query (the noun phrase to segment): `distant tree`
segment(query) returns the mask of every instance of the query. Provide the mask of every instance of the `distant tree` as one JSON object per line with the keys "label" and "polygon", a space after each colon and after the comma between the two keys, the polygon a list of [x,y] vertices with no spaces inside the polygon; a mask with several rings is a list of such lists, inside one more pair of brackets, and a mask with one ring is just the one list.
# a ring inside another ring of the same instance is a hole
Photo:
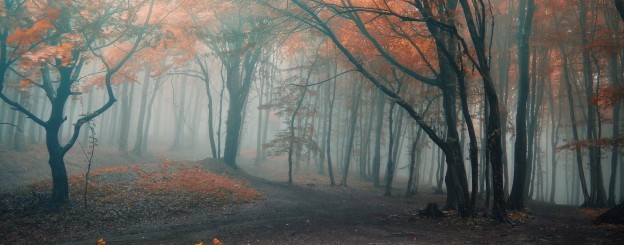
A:
{"label": "distant tree", "polygon": [[[255,79],[256,68],[264,54],[269,52],[272,47],[271,41],[279,35],[271,32],[276,26],[270,24],[272,20],[267,13],[259,8],[252,12],[246,10],[251,6],[242,7],[243,2],[198,1],[191,5],[187,5],[188,13],[193,20],[192,31],[207,49],[218,58],[225,69],[225,84],[229,97],[229,105],[226,122],[226,136],[223,155],[223,161],[236,168],[236,160],[243,122],[244,109],[252,84]],[[197,6],[204,6],[201,12],[196,12]]]}

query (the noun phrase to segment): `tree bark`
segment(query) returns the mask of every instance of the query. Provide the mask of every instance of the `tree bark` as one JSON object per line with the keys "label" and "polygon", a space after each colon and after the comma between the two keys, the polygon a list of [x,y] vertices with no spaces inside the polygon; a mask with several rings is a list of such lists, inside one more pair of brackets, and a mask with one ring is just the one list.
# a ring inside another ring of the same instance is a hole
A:
{"label": "tree bark", "polygon": [[[130,119],[133,99],[134,85],[130,85],[129,82],[124,82],[122,86],[123,86],[121,100],[121,114],[119,120],[120,127],[119,136],[119,151],[126,153],[128,150],[128,144],[130,123]],[[131,87],[129,91],[127,90]]]}
{"label": "tree bark", "polygon": [[[602,175],[600,148],[599,146],[589,146],[590,174],[590,199],[586,206],[593,207],[602,207],[606,206],[606,195]],[[594,97],[594,82],[590,57],[590,50],[583,48],[582,51],[582,64],[586,98],[589,99]],[[595,140],[599,138],[597,125],[596,124],[596,117],[598,112],[595,104],[591,103],[587,103],[587,124],[588,140]],[[589,43],[586,26],[588,7],[586,1],[579,1],[579,14],[581,41],[582,47],[586,47]]]}
{"label": "tree bark", "polygon": [[529,63],[530,53],[529,40],[531,32],[534,9],[534,0],[520,0],[518,4],[520,25],[517,38],[518,54],[519,76],[518,96],[516,120],[516,138],[514,146],[514,178],[509,203],[509,209],[520,210],[524,209],[524,202],[526,186],[527,172],[528,167],[527,164],[527,120],[526,115],[530,81],[529,70]]}
{"label": "tree bark", "polygon": [[145,71],[144,77],[144,81],[142,86],[140,107],[139,112],[136,133],[136,138],[134,146],[132,152],[137,155],[141,157],[143,150],[143,131],[145,127],[145,117],[147,108],[147,97],[149,86],[150,79],[149,77],[150,73],[149,69]]}
{"label": "tree bark", "polygon": [[[579,136],[576,121],[572,87],[569,75],[568,66],[568,58],[567,53],[564,47],[560,45],[560,49],[563,59],[563,67],[564,83],[565,83],[568,101],[568,105],[570,112],[570,116],[573,136],[574,142],[579,142]],[[576,153],[577,168],[579,176],[580,183],[582,190],[584,198],[584,203],[587,203],[589,201],[589,197],[582,160],[581,150],[577,148],[575,151]]]}
{"label": "tree bark", "polygon": [[335,186],[335,181],[333,171],[332,161],[331,154],[331,139],[332,129],[333,111],[336,94],[337,84],[337,82],[334,78],[334,83],[331,98],[329,102],[329,112],[328,125],[326,147],[327,162],[329,179],[330,179],[330,186]]}
{"label": "tree bark", "polygon": [[377,93],[375,101],[376,107],[376,121],[374,151],[372,166],[373,181],[375,188],[380,186],[379,180],[381,156],[381,143],[383,124],[383,117],[385,105],[385,97],[382,91],[380,89]]}
{"label": "tree bark", "polygon": [[396,103],[392,102],[390,104],[388,120],[388,143],[389,141],[388,150],[388,158],[386,168],[386,179],[385,177],[386,183],[385,192],[384,196],[391,196],[391,186],[394,168],[393,155],[394,146],[395,140],[394,141],[395,134],[393,131],[393,114]]}
{"label": "tree bark", "polygon": [[358,88],[358,82],[354,82],[352,89],[353,91],[352,98],[352,105],[350,117],[349,128],[349,136],[348,134],[347,139],[346,151],[344,155],[344,165],[343,174],[340,185],[347,187],[347,182],[348,174],[350,165],[354,142],[356,125],[357,121],[357,113],[359,109],[360,100],[362,93],[362,87]]}
{"label": "tree bark", "polygon": [[226,135],[223,158],[224,162],[231,166],[236,168],[236,158],[239,146],[240,135],[243,122],[243,115],[244,109],[253,79],[253,75],[256,65],[261,53],[262,49],[258,48],[254,50],[248,50],[243,57],[222,57],[221,60],[228,63],[225,66],[227,73],[227,77],[226,84],[230,100],[226,122]]}
{"label": "tree bark", "polygon": [[[417,164],[416,156],[417,148],[419,142],[422,134],[422,129],[419,129],[411,145],[410,151],[410,155],[409,176],[405,196],[408,197],[419,196],[418,188],[419,176],[420,176],[419,167]],[[413,127],[412,130],[413,133]]]}
{"label": "tree bark", "polygon": [[[618,164],[619,147],[617,144],[613,144],[611,151],[611,165],[610,172],[609,189],[609,193],[608,206],[615,206],[617,201],[615,196],[616,180],[616,176]],[[615,53],[611,53],[608,58],[609,68],[609,77],[610,85],[617,91],[621,85],[618,79],[617,68],[617,57]],[[620,131],[620,119],[621,101],[617,101],[613,108],[612,115],[612,134],[613,138],[619,137]]]}

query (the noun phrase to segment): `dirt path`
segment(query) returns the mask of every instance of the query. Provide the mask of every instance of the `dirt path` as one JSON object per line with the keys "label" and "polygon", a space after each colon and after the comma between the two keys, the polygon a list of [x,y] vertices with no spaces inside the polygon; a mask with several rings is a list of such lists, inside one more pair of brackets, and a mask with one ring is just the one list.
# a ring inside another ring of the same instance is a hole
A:
{"label": "dirt path", "polygon": [[[624,244],[624,235],[621,228],[611,231],[591,225],[590,218],[578,216],[575,208],[540,204],[534,206],[534,218],[529,222],[513,227],[470,220],[451,218],[428,220],[415,215],[418,208],[425,206],[426,202],[435,201],[440,203],[444,200],[444,196],[425,195],[417,199],[406,199],[402,197],[383,198],[380,190],[363,190],[355,188],[331,187],[313,184],[289,185],[247,175],[249,183],[264,196],[262,200],[225,209],[215,213],[208,213],[189,218],[163,223],[145,225],[102,233],[108,244],[194,244],[200,241],[209,242],[215,237],[227,244],[408,244],[493,243],[533,244],[537,243],[608,244]],[[96,244],[99,237],[90,237],[60,244]]]}

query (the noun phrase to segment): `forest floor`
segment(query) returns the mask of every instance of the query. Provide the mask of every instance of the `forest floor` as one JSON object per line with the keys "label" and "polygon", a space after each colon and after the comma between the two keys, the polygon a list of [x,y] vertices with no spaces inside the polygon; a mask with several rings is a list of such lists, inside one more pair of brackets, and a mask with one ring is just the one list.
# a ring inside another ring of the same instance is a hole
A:
{"label": "forest floor", "polygon": [[[166,199],[156,205],[138,202],[138,207],[146,207],[150,210],[126,209],[136,211],[128,213],[124,211],[106,219],[109,225],[104,226],[92,220],[88,225],[80,224],[85,220],[77,219],[69,230],[54,226],[58,216],[48,214],[35,216],[30,225],[20,224],[22,237],[7,243],[6,224],[24,221],[24,217],[7,216],[7,210],[0,209],[0,244],[97,244],[102,237],[108,244],[194,244],[204,241],[208,245],[215,237],[225,244],[448,244],[452,243],[539,244],[549,243],[564,244],[624,244],[624,226],[594,225],[592,220],[604,210],[582,209],[575,207],[532,202],[526,213],[512,213],[512,217],[520,221],[517,225],[498,224],[483,218],[461,219],[450,213],[447,217],[435,219],[424,218],[418,215],[418,210],[425,207],[430,202],[444,203],[445,196],[430,194],[431,190],[423,189],[419,197],[407,198],[403,196],[383,197],[383,189],[370,187],[368,183],[353,177],[349,187],[330,187],[326,177],[313,173],[295,175],[294,185],[287,185],[284,165],[262,163],[259,167],[247,159],[240,159],[240,170],[234,170],[214,161],[185,162],[171,163],[198,167],[221,176],[225,175],[235,180],[245,180],[243,184],[254,189],[260,196],[247,198],[230,199],[222,202],[206,196],[207,203],[184,204],[190,202],[187,195],[182,200]],[[178,192],[170,193],[171,197],[180,197]],[[97,214],[91,214],[91,219],[98,219]],[[402,194],[403,190],[395,189],[395,193]]]}

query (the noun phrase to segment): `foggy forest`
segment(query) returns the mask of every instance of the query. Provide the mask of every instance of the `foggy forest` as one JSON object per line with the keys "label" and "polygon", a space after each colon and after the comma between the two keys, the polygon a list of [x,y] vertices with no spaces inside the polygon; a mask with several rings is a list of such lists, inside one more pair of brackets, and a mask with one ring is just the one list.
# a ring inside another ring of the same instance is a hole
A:
{"label": "foggy forest", "polygon": [[624,128],[624,0],[57,0],[0,0],[0,244],[436,244],[459,243],[528,244],[624,244]]}

